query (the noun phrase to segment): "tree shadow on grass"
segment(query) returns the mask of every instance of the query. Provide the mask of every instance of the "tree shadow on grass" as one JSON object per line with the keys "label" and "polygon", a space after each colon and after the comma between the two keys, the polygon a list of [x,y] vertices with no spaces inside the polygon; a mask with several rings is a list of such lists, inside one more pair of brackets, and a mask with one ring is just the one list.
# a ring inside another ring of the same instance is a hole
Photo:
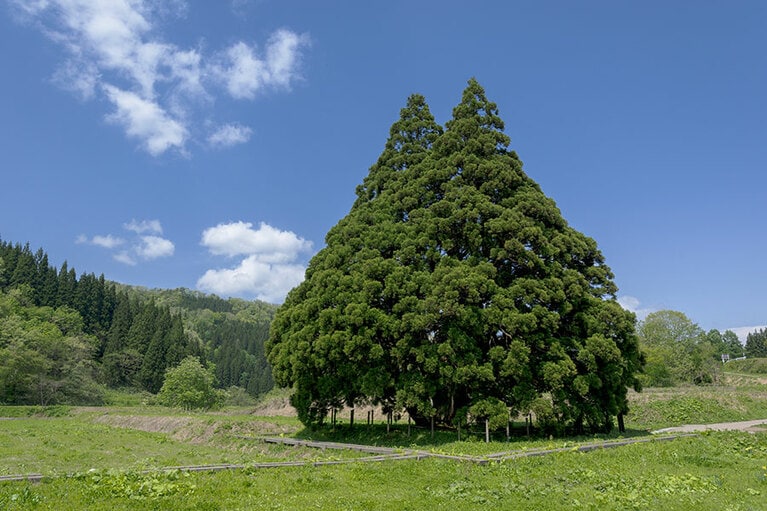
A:
{"label": "tree shadow on grass", "polygon": [[[485,444],[485,432],[474,428],[469,430],[461,429],[460,436],[456,429],[437,429],[432,433],[430,429],[404,424],[393,424],[387,428],[383,423],[367,424],[363,422],[351,426],[347,423],[338,423],[334,426],[326,424],[315,428],[304,428],[292,436],[297,439],[325,442],[331,442],[393,448],[439,449],[449,444],[465,443],[470,444]],[[526,426],[518,424],[510,428],[508,438],[505,430],[493,431],[490,436],[491,443],[487,446],[492,450],[513,450],[517,448],[526,448],[533,444],[549,443],[553,442],[567,444],[645,437],[651,435],[650,431],[630,428],[620,434],[616,428],[610,434],[598,434],[554,437],[532,428],[529,435]]]}

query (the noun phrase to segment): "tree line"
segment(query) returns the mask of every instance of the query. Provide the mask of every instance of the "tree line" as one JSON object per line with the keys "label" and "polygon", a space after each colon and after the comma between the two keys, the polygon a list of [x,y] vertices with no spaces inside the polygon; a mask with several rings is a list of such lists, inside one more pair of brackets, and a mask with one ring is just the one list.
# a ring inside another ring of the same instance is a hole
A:
{"label": "tree line", "polygon": [[29,247],[0,240],[0,402],[8,404],[97,403],[102,401],[105,387],[126,387],[156,393],[161,389],[167,371],[189,356],[195,357],[214,370],[220,387],[239,386],[254,395],[268,391],[274,383],[262,349],[275,306],[220,298],[182,289],[159,292],[124,286],[87,273],[79,275],[65,261],[58,270],[51,266],[42,248],[33,253]]}
{"label": "tree line", "polygon": [[722,372],[722,354],[734,359],[743,356],[746,352],[735,333],[730,330],[723,332],[714,329],[705,331],[682,312],[670,310],[662,310],[650,314],[638,324],[637,331],[646,361],[644,372],[640,377],[646,386],[672,386],[682,384],[704,384],[719,383]]}

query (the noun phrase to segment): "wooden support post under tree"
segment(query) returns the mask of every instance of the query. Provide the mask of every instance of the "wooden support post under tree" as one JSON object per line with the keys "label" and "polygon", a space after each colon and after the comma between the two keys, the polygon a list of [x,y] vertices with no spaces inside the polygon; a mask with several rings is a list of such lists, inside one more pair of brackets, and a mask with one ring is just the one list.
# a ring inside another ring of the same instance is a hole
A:
{"label": "wooden support post under tree", "polygon": [[489,418],[486,418],[485,421],[485,437],[486,443],[489,443],[490,442],[489,423]]}
{"label": "wooden support post under tree", "polygon": [[408,415],[408,419],[407,432],[407,436],[410,437],[411,433],[411,418],[409,414]]}

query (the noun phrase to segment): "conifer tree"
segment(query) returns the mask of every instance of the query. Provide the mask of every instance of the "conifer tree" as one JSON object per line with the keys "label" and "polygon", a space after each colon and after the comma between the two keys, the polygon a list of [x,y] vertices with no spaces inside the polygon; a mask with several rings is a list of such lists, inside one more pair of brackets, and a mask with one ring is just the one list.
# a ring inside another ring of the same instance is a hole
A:
{"label": "conifer tree", "polygon": [[616,304],[613,277],[594,241],[568,226],[556,206],[526,174],[504,131],[495,103],[489,102],[477,80],[471,80],[444,131],[435,123],[422,96],[412,96],[393,127],[382,155],[357,191],[358,197],[349,214],[327,233],[326,246],[310,262],[305,281],[292,291],[275,317],[267,349],[277,383],[296,387],[293,399],[301,420],[308,424],[321,422],[331,407],[370,400],[392,410],[405,408],[418,422],[458,423],[504,407],[524,413],[538,396],[548,395],[560,426],[576,429],[609,430],[614,416],[627,412],[626,388],[638,385],[635,375],[642,363],[634,330],[634,316]]}

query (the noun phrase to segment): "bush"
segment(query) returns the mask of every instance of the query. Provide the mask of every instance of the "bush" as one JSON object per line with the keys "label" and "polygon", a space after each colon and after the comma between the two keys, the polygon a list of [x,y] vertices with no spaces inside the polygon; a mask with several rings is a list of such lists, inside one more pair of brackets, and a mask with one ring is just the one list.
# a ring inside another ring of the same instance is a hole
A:
{"label": "bush", "polygon": [[178,366],[167,370],[164,383],[158,395],[159,403],[167,406],[180,407],[185,410],[198,409],[211,409],[219,406],[223,403],[225,392],[214,390],[214,369],[212,365],[207,368],[203,367],[197,357],[189,356],[182,361]]}

